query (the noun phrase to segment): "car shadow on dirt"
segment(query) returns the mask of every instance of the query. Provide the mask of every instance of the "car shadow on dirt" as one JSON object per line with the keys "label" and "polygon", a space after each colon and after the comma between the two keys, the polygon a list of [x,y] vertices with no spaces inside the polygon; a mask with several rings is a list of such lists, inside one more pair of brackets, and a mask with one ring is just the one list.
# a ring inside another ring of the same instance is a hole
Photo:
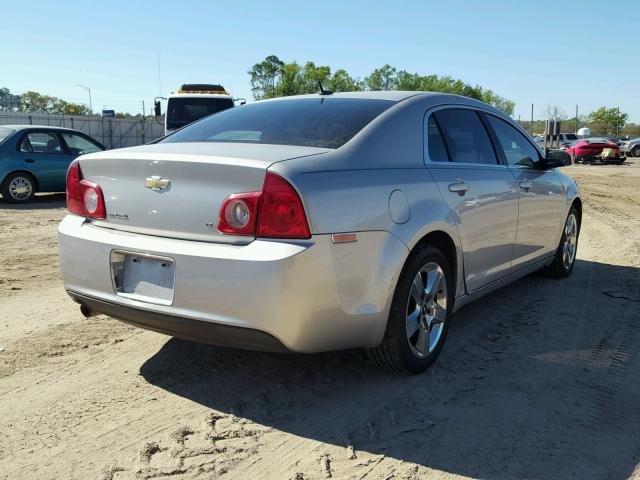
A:
{"label": "car shadow on dirt", "polygon": [[66,206],[66,193],[45,193],[43,194],[36,194],[30,202],[21,204],[15,204],[5,201],[0,194],[0,209],[23,210],[31,210],[55,208],[61,208]]}
{"label": "car shadow on dirt", "polygon": [[585,261],[578,261],[571,278],[558,282],[533,274],[464,308],[453,317],[447,343],[437,363],[423,375],[411,376],[386,373],[369,364],[360,350],[314,355],[285,355],[231,350],[172,339],[140,367],[141,375],[152,384],[217,411],[227,413],[301,437],[367,452],[475,478],[628,478],[640,459],[640,375],[640,269]]}

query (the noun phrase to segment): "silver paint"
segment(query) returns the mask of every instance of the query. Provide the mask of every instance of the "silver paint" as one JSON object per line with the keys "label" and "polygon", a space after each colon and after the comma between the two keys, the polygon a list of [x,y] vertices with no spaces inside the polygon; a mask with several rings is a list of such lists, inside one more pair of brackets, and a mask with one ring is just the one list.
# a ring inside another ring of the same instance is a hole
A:
{"label": "silver paint", "polygon": [[[69,214],[60,225],[60,261],[66,289],[138,309],[218,323],[255,328],[272,334],[294,351],[309,352],[376,345],[382,340],[397,279],[410,252],[429,234],[445,235],[453,245],[455,277],[451,283],[456,302],[446,307],[454,311],[479,297],[549,263],[560,242],[570,205],[580,194],[574,181],[559,171],[429,162],[423,130],[426,118],[435,109],[453,106],[487,111],[518,127],[509,117],[483,103],[459,96],[416,92],[335,93],[333,97],[386,98],[399,101],[339,149],[220,143],[163,143],[82,156],[80,162],[85,177],[103,187],[108,212],[126,212],[130,221],[90,221]],[[215,228],[222,199],[233,193],[260,191],[267,171],[283,176],[296,188],[304,205],[313,238],[303,241],[280,241],[221,235]],[[110,280],[109,255],[113,249],[171,258],[176,262],[173,305],[156,305],[117,296]],[[172,179],[171,188],[160,195],[143,186],[141,180],[151,176]],[[332,233],[358,232],[358,242],[333,244]],[[246,302],[246,292],[252,292],[252,302]]]}

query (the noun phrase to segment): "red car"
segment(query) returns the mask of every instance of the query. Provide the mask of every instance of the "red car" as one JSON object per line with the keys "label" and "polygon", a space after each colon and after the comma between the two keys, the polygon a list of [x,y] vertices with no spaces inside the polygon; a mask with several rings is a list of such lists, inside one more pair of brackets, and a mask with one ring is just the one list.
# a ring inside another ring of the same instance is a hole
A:
{"label": "red car", "polygon": [[570,154],[574,163],[578,162],[585,163],[615,163],[619,164],[623,163],[625,159],[620,152],[620,148],[616,143],[604,138],[590,138],[578,140],[574,145],[564,147],[566,151]]}

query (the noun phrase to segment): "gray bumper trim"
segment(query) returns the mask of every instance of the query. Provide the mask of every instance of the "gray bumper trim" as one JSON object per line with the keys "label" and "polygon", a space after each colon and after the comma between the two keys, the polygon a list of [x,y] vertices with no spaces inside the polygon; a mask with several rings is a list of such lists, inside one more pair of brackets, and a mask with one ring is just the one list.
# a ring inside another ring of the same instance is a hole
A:
{"label": "gray bumper trim", "polygon": [[162,314],[121,305],[97,299],[74,292],[67,291],[73,300],[89,309],[93,313],[101,313],[135,326],[192,341],[225,347],[274,352],[290,352],[276,337],[265,332],[255,329],[225,325]]}

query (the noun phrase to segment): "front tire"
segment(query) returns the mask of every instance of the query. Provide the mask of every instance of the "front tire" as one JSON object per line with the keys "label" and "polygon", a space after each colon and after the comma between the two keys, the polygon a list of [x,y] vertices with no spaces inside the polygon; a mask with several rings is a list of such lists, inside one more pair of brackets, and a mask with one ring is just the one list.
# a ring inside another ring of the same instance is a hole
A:
{"label": "front tire", "polygon": [[640,157],[640,145],[638,145],[634,147],[631,152],[631,156],[636,157]]}
{"label": "front tire", "polygon": [[560,244],[556,252],[554,259],[550,265],[543,268],[543,272],[547,277],[554,278],[565,278],[572,274],[576,257],[580,229],[579,214],[576,208],[572,206],[566,219]]}
{"label": "front tire", "polygon": [[9,175],[8,175],[2,185],[1,190],[3,197],[8,203],[25,203],[31,201],[35,193],[36,189],[35,182],[32,176],[28,174],[19,172],[15,172]]}
{"label": "front tire", "polygon": [[454,290],[453,279],[450,266],[445,256],[436,248],[429,246],[411,254],[398,280],[383,341],[380,345],[369,350],[369,355],[374,362],[385,369],[403,372],[419,373],[425,370],[435,361],[441,350],[447,335],[451,310],[453,306]]}

